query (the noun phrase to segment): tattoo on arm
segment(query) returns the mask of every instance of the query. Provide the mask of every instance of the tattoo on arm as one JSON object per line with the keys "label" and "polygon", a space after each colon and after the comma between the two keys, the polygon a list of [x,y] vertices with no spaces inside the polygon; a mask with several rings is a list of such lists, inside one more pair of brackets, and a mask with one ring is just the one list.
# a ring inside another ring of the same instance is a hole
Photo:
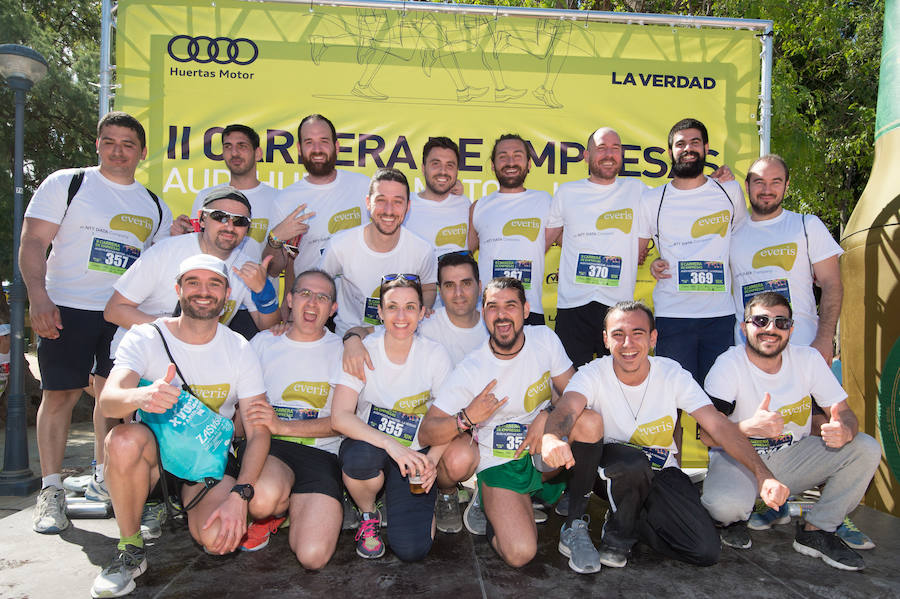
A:
{"label": "tattoo on arm", "polygon": [[575,418],[573,413],[569,412],[565,412],[561,413],[558,409],[554,414],[552,414],[545,427],[545,433],[550,433],[555,435],[560,438],[568,436],[574,424]]}

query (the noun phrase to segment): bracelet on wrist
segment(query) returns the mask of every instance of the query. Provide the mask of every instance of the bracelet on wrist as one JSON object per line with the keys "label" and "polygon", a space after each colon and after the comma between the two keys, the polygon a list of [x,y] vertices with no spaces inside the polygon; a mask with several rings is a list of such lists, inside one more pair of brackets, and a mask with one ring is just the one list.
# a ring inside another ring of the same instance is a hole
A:
{"label": "bracelet on wrist", "polygon": [[360,338],[361,341],[362,337],[359,333],[352,331],[348,331],[342,338],[342,343],[344,343],[351,338],[355,336],[356,337]]}
{"label": "bracelet on wrist", "polygon": [[466,422],[463,417],[463,412],[461,411],[456,414],[456,420],[457,428],[459,433],[464,433],[472,428],[471,424]]}
{"label": "bracelet on wrist", "polygon": [[284,241],[280,239],[271,232],[268,232],[266,241],[268,246],[274,249],[281,249],[284,245]]}

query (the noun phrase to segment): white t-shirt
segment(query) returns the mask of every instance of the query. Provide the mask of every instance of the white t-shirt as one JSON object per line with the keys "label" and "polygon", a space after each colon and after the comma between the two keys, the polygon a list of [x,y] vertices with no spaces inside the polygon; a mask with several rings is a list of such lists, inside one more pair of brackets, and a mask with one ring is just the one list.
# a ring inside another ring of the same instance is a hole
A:
{"label": "white t-shirt", "polygon": [[527,434],[527,427],[551,399],[552,378],[564,373],[573,365],[555,333],[546,326],[524,326],[525,343],[519,354],[508,360],[502,360],[494,356],[487,342],[466,357],[454,370],[435,394],[435,407],[447,414],[454,415],[464,408],[494,379],[498,381],[492,392],[499,400],[505,397],[509,400],[487,420],[476,427],[475,434],[481,456],[478,471],[508,462]]}
{"label": "white t-shirt", "polygon": [[[794,328],[790,343],[807,346],[814,340],[818,325],[818,317],[812,287],[811,265],[834,256],[840,256],[843,252],[819,218],[813,215],[803,215],[785,210],[775,218],[761,221],[747,220],[735,230],[731,244],[730,263],[733,280],[733,301],[738,323],[735,334],[736,342],[742,344],[745,340],[739,326],[743,318],[745,304],[755,295],[764,291],[776,291],[788,298],[793,310]],[[806,235],[803,224],[805,218]]]}
{"label": "white t-shirt", "polygon": [[334,237],[326,246],[325,251],[319,263],[319,267],[335,277],[341,276],[338,290],[338,312],[335,317],[336,333],[341,336],[350,328],[355,326],[380,324],[378,313],[381,279],[385,274],[417,274],[422,285],[436,282],[436,266],[430,246],[423,240],[402,227],[397,245],[389,252],[375,252],[364,241],[364,227],[358,227]]}
{"label": "white t-shirt", "polygon": [[734,229],[747,219],[747,211],[740,184],[734,181],[719,183],[708,177],[705,185],[689,190],[680,190],[668,183],[645,192],[641,201],[640,238],[653,238],[657,244],[661,257],[668,261],[670,278],[657,281],[653,293],[655,313],[657,317],[699,318],[718,317],[733,314],[734,306],[730,297],[731,273],[729,266],[729,249]]}
{"label": "white t-shirt", "polygon": [[[333,390],[340,376],[342,348],[341,338],[326,330],[322,338],[312,342],[293,341],[285,334],[277,336],[268,331],[259,332],[251,341],[251,346],[258,356],[262,367],[268,400],[281,420],[304,420],[329,417],[332,409]],[[280,436],[273,437],[319,448],[337,455],[342,437],[337,435],[329,437],[311,438]]]}
{"label": "white t-shirt", "polygon": [[[265,183],[260,182],[257,186],[251,189],[240,190],[247,198],[251,205],[251,225],[244,239],[239,247],[258,264],[261,260],[263,251],[266,245],[267,232],[281,221],[276,221],[275,210],[275,200],[279,191]],[[192,207],[190,218],[197,218],[198,211],[203,208],[202,203],[205,198],[212,190],[229,185],[228,182],[199,191]]]}
{"label": "white t-shirt", "polygon": [[522,281],[532,313],[543,313],[542,300],[542,288],[544,280],[545,238],[545,223],[550,208],[551,196],[544,191],[527,190],[519,193],[502,193],[496,191],[476,202],[472,217],[472,224],[479,236],[479,268],[481,281],[486,285],[493,277],[510,276]]}
{"label": "white t-shirt", "polygon": [[409,230],[429,243],[433,246],[435,261],[444,254],[467,249],[468,215],[470,204],[469,198],[452,194],[442,201],[438,202],[422,198],[419,194],[413,193],[410,197],[410,206],[405,219],[404,224]]}
{"label": "white t-shirt", "polygon": [[744,345],[733,346],[719,356],[707,375],[705,382],[706,393],[713,397],[736,405],[729,419],[736,423],[751,418],[763,400],[765,393],[770,393],[769,411],[779,411],[784,419],[783,436],[772,441],[777,444],[789,444],[797,442],[810,434],[813,395],[817,404],[825,410],[847,398],[847,394],[843,389],[818,351],[810,347],[788,344],[782,355],[782,364],[778,374],[765,373],[750,362]]}
{"label": "white t-shirt", "polygon": [[690,374],[675,361],[664,357],[650,357],[650,371],[644,382],[637,386],[624,385],[615,375],[612,356],[604,356],[582,366],[571,379],[565,390],[583,394],[587,399],[587,407],[602,415],[605,442],[626,443],[640,447],[647,454],[652,466],[658,468],[677,466],[675,455],[678,451],[673,436],[677,421],[677,409],[691,413],[712,403]]}
{"label": "white t-shirt", "polygon": [[[195,396],[211,409],[226,418],[233,418],[238,399],[254,397],[265,392],[259,360],[247,341],[242,336],[219,324],[213,340],[206,344],[188,344],[176,338],[165,324],[165,317],[153,321],[161,330],[178,367],[184,375]],[[126,369],[139,374],[141,378],[152,381],[165,377],[170,362],[158,332],[150,323],[133,326],[125,335],[117,350],[112,371]],[[183,382],[177,374],[171,383],[179,387]]]}
{"label": "white t-shirt", "polygon": [[483,344],[489,336],[482,319],[473,328],[460,328],[451,322],[445,307],[438,307],[431,316],[421,321],[417,330],[420,335],[444,346],[450,356],[454,366],[458,365],[465,357]]}
{"label": "white t-shirt", "polygon": [[[172,316],[178,304],[178,299],[175,289],[176,279],[181,262],[189,257],[203,253],[199,244],[199,233],[191,233],[168,238],[148,249],[140,259],[113,286],[125,299],[137,303],[140,311],[153,317]],[[239,276],[232,271],[231,266],[240,268],[244,263],[254,260],[236,248],[225,262],[227,266],[230,292],[219,320],[224,325],[230,323],[240,305],[255,313],[257,309],[252,300],[251,291]],[[119,326],[111,345],[111,356],[115,356],[117,347],[127,330]]]}
{"label": "white t-shirt", "polygon": [[309,226],[308,232],[303,235],[299,244],[299,254],[294,260],[294,273],[299,274],[315,266],[323,253],[326,243],[336,233],[369,223],[369,219],[366,204],[369,182],[369,178],[361,174],[337,169],[336,179],[328,184],[311,184],[306,177],[279,192],[276,200],[275,221],[269,228],[277,226],[301,204],[307,204],[305,212],[316,212],[314,216],[305,221]]}
{"label": "white t-shirt", "polygon": [[46,288],[50,298],[57,305],[86,310],[102,311],[112,294],[114,283],[152,243],[168,236],[172,220],[172,213],[161,198],[162,221],[156,204],[144,186],[136,182],[129,185],[118,184],[101,175],[98,166],[85,169],[84,179],[71,204],[66,208],[69,186],[78,169],[68,169],[57,171],[46,178],[35,193],[25,212],[25,217],[38,219],[59,225],[47,262]]}
{"label": "white t-shirt", "polygon": [[381,328],[363,340],[375,369],[366,371],[366,382],[342,371],[338,382],[359,393],[356,414],[364,422],[414,450],[422,449],[418,439],[419,424],[432,403],[434,390],[440,386],[452,369],[452,363],[445,349],[431,340],[415,336],[405,364],[396,364],[387,358],[384,346],[385,330]]}
{"label": "white t-shirt", "polygon": [[638,238],[641,196],[649,188],[639,180],[618,178],[610,185],[596,184],[587,179],[561,184],[554,196],[546,224],[547,228],[564,227],[562,241],[558,288],[558,308],[571,308],[583,306],[594,301],[611,307],[619,302],[633,299],[637,272]]}

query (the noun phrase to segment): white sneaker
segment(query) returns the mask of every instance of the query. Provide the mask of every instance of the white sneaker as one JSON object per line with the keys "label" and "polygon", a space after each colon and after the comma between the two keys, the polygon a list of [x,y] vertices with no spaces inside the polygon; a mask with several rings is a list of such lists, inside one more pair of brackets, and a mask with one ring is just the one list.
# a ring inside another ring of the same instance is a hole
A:
{"label": "white sneaker", "polygon": [[63,486],[66,491],[78,494],[83,495],[88,485],[93,478],[92,474],[85,474],[87,475],[75,476],[69,476],[63,480]]}
{"label": "white sneaker", "polygon": [[110,502],[111,500],[109,493],[104,481],[99,482],[92,476],[84,493],[84,497],[90,501],[105,502]]}
{"label": "white sneaker", "polygon": [[66,496],[64,490],[54,487],[45,487],[38,495],[33,517],[33,528],[36,532],[44,534],[57,534],[69,527],[69,521],[66,515]]}
{"label": "white sneaker", "polygon": [[144,549],[127,544],[125,550],[120,550],[113,562],[98,575],[93,584],[90,595],[95,598],[118,597],[131,593],[136,587],[134,579],[146,571],[147,567],[147,562]]}

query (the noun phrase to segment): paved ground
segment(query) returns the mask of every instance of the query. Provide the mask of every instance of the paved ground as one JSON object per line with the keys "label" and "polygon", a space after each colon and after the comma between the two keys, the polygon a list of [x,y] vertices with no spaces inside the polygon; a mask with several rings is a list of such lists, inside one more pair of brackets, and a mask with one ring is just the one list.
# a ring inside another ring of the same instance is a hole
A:
{"label": "paved ground", "polygon": [[[438,534],[430,557],[418,564],[403,564],[389,553],[382,559],[367,563],[355,555],[352,532],[342,532],[336,556],[320,573],[306,572],[298,565],[287,544],[287,534],[276,534],[267,548],[257,553],[217,557],[207,555],[193,543],[185,529],[167,528],[162,537],[147,549],[151,568],[139,579],[134,598],[275,597],[345,597],[390,598],[426,596],[431,598],[580,597],[680,597],[713,598],[735,596],[755,598],[810,597],[870,599],[900,597],[900,568],[896,567],[900,549],[900,519],[861,506],[853,515],[854,520],[879,546],[864,553],[868,567],[861,573],[841,572],[791,550],[793,528],[786,525],[767,532],[753,533],[753,548],[744,552],[724,547],[720,563],[710,568],[694,568],[662,557],[640,545],[625,569],[604,568],[599,574],[584,576],[572,572],[556,549],[561,519],[555,515],[539,527],[540,545],[536,560],[522,569],[512,569],[503,564],[482,536]],[[31,531],[32,498],[0,497],[0,562],[0,597],[40,599],[59,596],[87,597],[94,577],[113,556],[117,533],[114,520],[77,520],[61,535],[42,536]],[[74,427],[65,463],[70,473],[86,469],[92,452],[89,422]],[[590,505],[594,541],[598,540],[605,504],[595,498]]]}

